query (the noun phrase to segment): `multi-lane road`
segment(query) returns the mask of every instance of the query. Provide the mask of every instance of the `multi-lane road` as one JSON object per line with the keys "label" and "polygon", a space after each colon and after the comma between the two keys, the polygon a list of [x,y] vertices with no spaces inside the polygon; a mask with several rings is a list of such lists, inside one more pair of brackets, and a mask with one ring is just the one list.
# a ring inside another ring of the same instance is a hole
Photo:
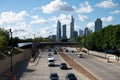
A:
{"label": "multi-lane road", "polygon": [[[58,55],[60,54],[54,55],[53,52],[49,52],[43,51],[45,52],[40,52],[40,55],[38,55],[42,57],[37,57],[39,58],[35,61],[37,62],[31,63],[29,61],[28,65],[23,64],[27,62],[25,62],[23,63],[17,72],[16,75],[18,79],[16,80],[50,80],[49,77],[51,73],[56,72],[59,76],[59,80],[65,80],[65,77],[67,73],[71,73],[71,72],[75,74],[76,75],[78,80],[89,80],[88,78],[83,75],[79,73],[75,70],[73,69],[68,65],[68,70],[61,70],[59,67],[60,63],[66,62]],[[54,57],[56,59],[55,63],[55,67],[50,67],[47,65],[48,53],[51,53]],[[24,67],[25,65],[26,67],[26,68]]]}
{"label": "multi-lane road", "polygon": [[[50,80],[50,78],[49,77],[51,73],[56,72],[59,76],[59,80],[65,80],[65,78],[66,74],[71,72],[75,74],[76,75],[78,80],[89,80],[89,79],[80,73],[78,72],[74,69],[73,69],[67,64],[69,68],[68,70],[61,70],[59,66],[61,62],[62,63],[65,62],[61,56],[59,54],[55,55],[54,56],[53,52],[48,52],[48,50],[43,50],[45,51],[40,51],[40,55],[38,56],[36,61],[34,63],[28,62],[30,61],[25,61],[20,65],[19,69],[15,72],[15,76],[17,77],[17,80]],[[71,48],[67,48],[69,52],[63,52],[66,54],[70,57],[74,59],[73,60],[80,64],[80,65],[91,73],[95,76],[100,80],[119,80],[120,78],[120,63],[107,63],[106,61],[102,60],[101,59],[94,56],[89,55],[82,53],[83,54],[83,58],[78,58],[77,54],[81,52],[71,52],[76,49]],[[55,67],[49,67],[47,64],[48,57],[48,53],[51,53],[54,57],[56,59],[55,63]]]}
{"label": "multi-lane road", "polygon": [[76,52],[72,53],[71,50],[73,48],[68,48],[69,53],[68,51],[66,54],[72,58],[86,69],[99,78],[99,80],[120,80],[120,63],[107,63],[106,61],[102,60],[101,60],[98,58],[97,57],[85,54],[81,53],[83,54],[83,58],[78,58],[78,52]]}

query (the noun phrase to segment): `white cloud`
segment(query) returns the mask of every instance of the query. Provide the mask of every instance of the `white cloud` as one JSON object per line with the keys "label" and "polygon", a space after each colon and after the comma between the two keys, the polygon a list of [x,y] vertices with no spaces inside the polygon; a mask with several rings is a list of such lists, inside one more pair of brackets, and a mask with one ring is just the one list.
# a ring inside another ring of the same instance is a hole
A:
{"label": "white cloud", "polygon": [[86,26],[89,28],[93,28],[94,26],[94,22],[89,22]]}
{"label": "white cloud", "polygon": [[48,37],[50,35],[56,35],[56,24],[54,24],[50,27],[42,27],[38,30],[40,30],[40,36],[44,37]]}
{"label": "white cloud", "polygon": [[29,15],[28,14],[26,11],[22,11],[18,13],[12,12],[14,11],[10,11],[8,12],[2,12],[0,15],[0,25],[8,24],[18,22],[24,20],[25,17]]}
{"label": "white cloud", "polygon": [[76,12],[79,13],[89,13],[93,11],[93,9],[89,3],[90,2],[86,1],[85,2],[80,4],[80,8],[78,10],[76,7]]}
{"label": "white cloud", "polygon": [[120,10],[114,10],[116,11],[111,11],[110,14],[120,14]]}
{"label": "white cloud", "polygon": [[83,15],[78,15],[79,20],[81,21],[85,21],[89,19],[87,16]]}
{"label": "white cloud", "polygon": [[11,28],[13,33],[13,37],[16,37],[23,38],[24,35],[27,39],[27,37],[31,37],[33,35],[29,34],[33,32],[33,31],[31,27],[31,25],[30,25],[25,22],[20,22],[14,25],[15,26],[11,25],[7,25],[6,27],[3,27],[7,30]]}
{"label": "white cloud", "polygon": [[63,11],[73,11],[74,9],[74,7],[72,6],[70,6],[66,3],[68,2],[64,2],[60,0],[53,0],[55,1],[51,1],[50,3],[46,5],[41,7],[41,9],[42,9],[44,13],[52,13],[60,10]]}
{"label": "white cloud", "polygon": [[47,22],[48,21],[43,18],[41,18],[37,15],[33,16],[30,17],[33,19],[30,23],[31,24],[35,24],[44,23],[42,24],[47,23]]}
{"label": "white cloud", "polygon": [[106,18],[104,17],[100,19],[104,22],[113,22],[114,20],[115,19],[111,16],[109,16]]}
{"label": "white cloud", "polygon": [[66,14],[62,14],[58,16],[59,17],[54,16],[48,20],[55,22],[56,23],[59,19],[62,24],[66,24],[66,25],[70,24],[71,20],[71,14],[65,15]]}
{"label": "white cloud", "polygon": [[118,6],[118,4],[113,2],[112,0],[105,0],[100,3],[96,4],[97,7],[106,8],[114,8]]}

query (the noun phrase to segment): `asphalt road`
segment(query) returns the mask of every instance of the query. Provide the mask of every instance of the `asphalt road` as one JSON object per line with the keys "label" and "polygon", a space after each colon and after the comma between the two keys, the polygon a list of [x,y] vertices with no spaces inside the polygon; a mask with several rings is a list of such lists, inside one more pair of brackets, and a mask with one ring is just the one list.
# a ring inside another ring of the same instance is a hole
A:
{"label": "asphalt road", "polygon": [[[32,63],[27,61],[23,62],[19,68],[19,69],[16,73],[17,80],[51,80],[49,79],[50,73],[55,72],[59,75],[59,80],[65,80],[65,78],[66,74],[71,72],[75,74],[76,75],[78,80],[88,80],[87,78],[73,69],[68,65],[69,69],[67,70],[61,70],[59,67],[60,63],[65,62],[58,54],[56,55],[54,55],[55,60],[56,58],[55,65],[57,66],[53,67],[49,67],[47,64],[48,52],[40,52],[41,56],[40,58],[40,55],[39,55],[36,61],[37,62]],[[49,52],[52,54],[53,54],[53,52]]]}
{"label": "asphalt road", "polygon": [[82,58],[78,58],[78,52],[71,53],[70,48],[68,48],[70,52],[65,53],[68,55],[76,61],[86,69],[93,74],[99,78],[99,80],[120,80],[120,63],[107,63],[106,61],[102,61],[98,60],[96,57],[89,55],[85,55],[87,54],[82,53],[84,57]]}

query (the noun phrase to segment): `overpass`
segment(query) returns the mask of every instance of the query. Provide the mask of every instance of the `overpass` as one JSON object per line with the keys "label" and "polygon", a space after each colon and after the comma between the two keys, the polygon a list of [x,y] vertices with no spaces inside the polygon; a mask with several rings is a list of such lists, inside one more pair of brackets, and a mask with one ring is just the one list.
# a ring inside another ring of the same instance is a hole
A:
{"label": "overpass", "polygon": [[53,46],[57,45],[68,46],[81,46],[83,44],[80,42],[26,42],[28,43],[24,42],[26,43],[18,43],[18,47],[23,48],[31,48],[33,44],[37,46],[38,48],[42,48],[46,46]]}

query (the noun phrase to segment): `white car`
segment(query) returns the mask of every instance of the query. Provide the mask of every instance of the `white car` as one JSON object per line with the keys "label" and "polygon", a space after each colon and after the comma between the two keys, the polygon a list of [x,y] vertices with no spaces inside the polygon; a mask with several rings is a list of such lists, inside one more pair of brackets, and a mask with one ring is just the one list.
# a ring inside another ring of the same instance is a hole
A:
{"label": "white car", "polygon": [[48,66],[54,66],[55,60],[53,57],[48,58],[48,62],[47,60]]}

